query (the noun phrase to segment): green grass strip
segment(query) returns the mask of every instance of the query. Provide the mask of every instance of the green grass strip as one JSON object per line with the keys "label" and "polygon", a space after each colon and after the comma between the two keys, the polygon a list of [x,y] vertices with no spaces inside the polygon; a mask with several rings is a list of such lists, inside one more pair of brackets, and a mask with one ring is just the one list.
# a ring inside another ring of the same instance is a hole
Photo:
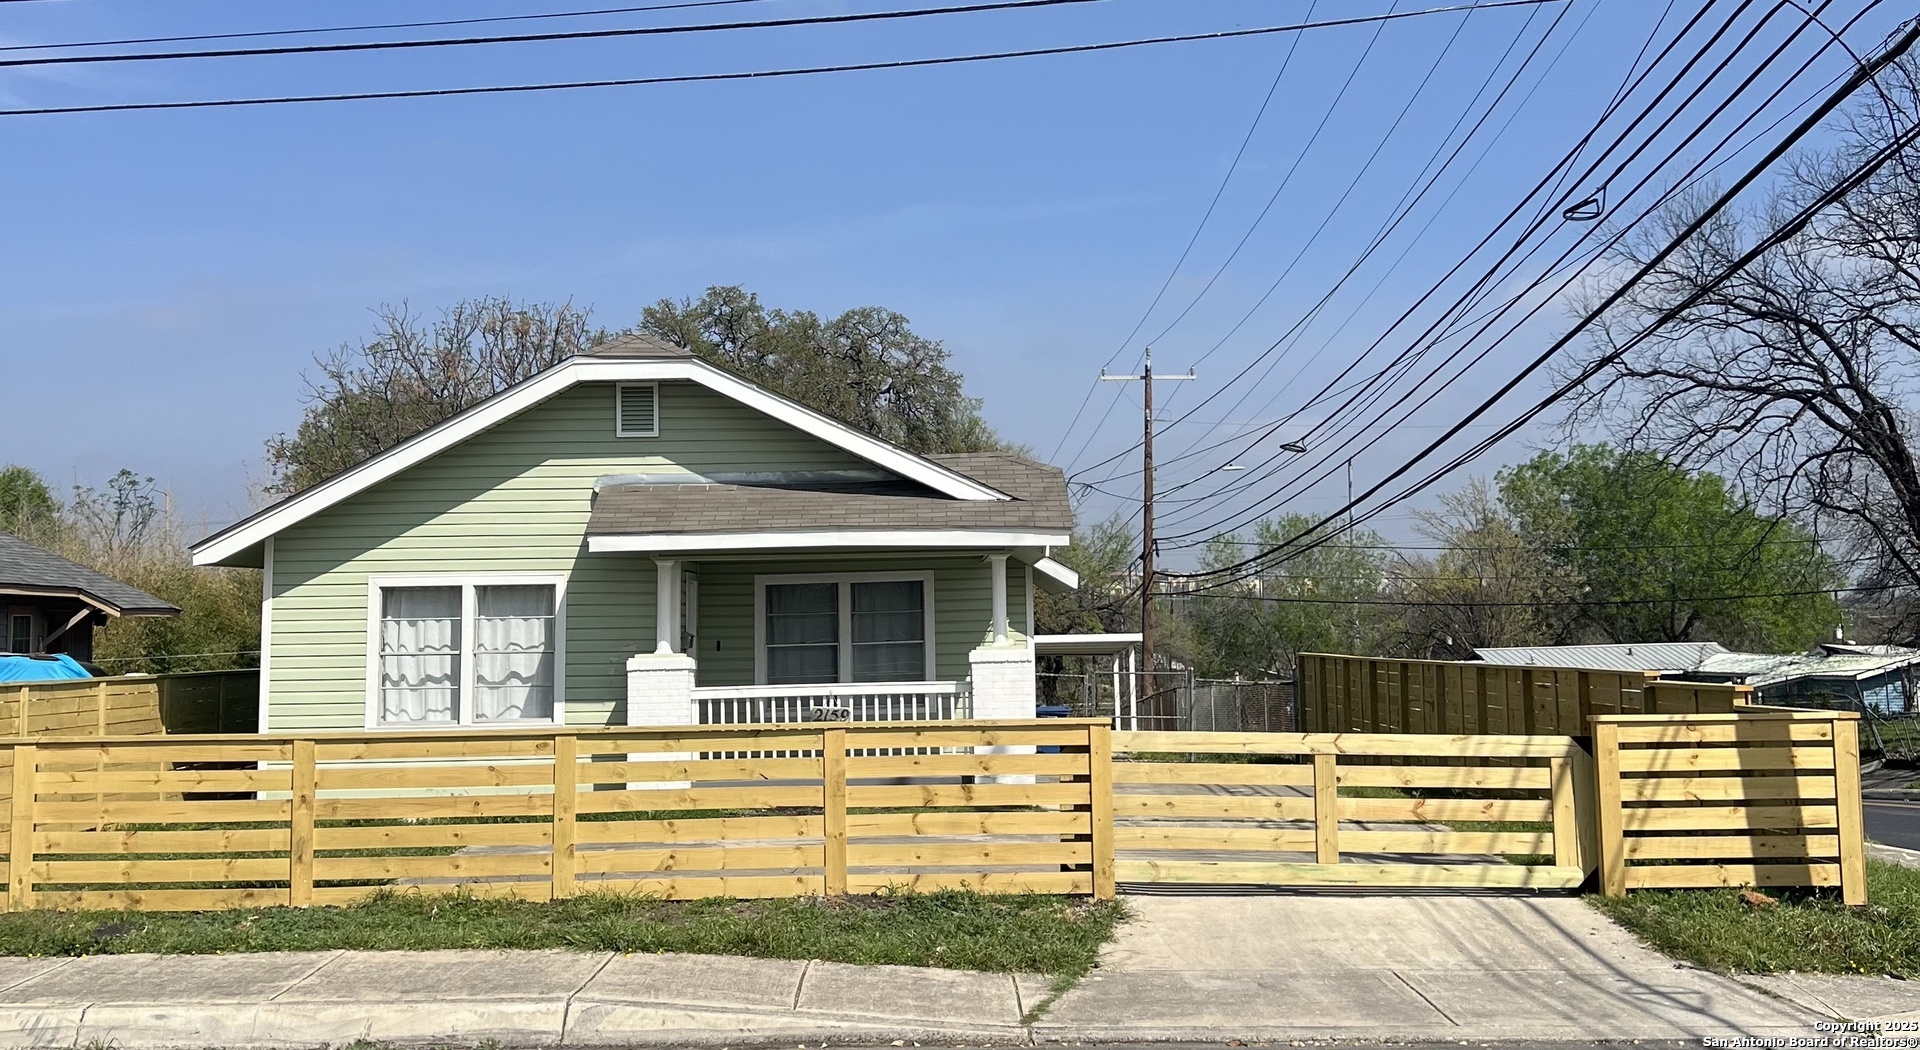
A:
{"label": "green grass strip", "polygon": [[360,903],[343,907],[237,909],[217,912],[30,911],[0,915],[0,955],[67,956],[145,952],[187,954],[309,950],[564,949],[636,953],[681,952],[1047,974],[1074,979],[1086,972],[1125,914],[1123,904],[1044,895],[985,895],[963,892],[769,900],[712,899],[676,903],[637,895],[595,893],[550,903],[385,890]]}
{"label": "green grass strip", "polygon": [[1623,899],[1587,898],[1591,904],[1665,954],[1722,973],[1769,973],[1790,971],[1847,974],[1885,974],[1908,979],[1920,977],[1920,870],[1869,860],[1866,867],[1870,904],[1855,909],[1842,904],[1837,890],[1769,889],[1762,891],[1780,901],[1776,907],[1753,907],[1740,903],[1738,889],[1632,891]]}

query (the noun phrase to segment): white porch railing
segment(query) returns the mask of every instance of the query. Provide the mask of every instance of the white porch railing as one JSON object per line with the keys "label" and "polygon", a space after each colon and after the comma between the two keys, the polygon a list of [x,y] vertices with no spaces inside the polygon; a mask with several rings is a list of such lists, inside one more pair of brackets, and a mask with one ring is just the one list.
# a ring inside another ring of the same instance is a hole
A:
{"label": "white porch railing", "polygon": [[971,717],[970,683],[964,681],[847,684],[697,687],[691,691],[701,724],[746,724],[815,721],[921,721],[963,719]]}

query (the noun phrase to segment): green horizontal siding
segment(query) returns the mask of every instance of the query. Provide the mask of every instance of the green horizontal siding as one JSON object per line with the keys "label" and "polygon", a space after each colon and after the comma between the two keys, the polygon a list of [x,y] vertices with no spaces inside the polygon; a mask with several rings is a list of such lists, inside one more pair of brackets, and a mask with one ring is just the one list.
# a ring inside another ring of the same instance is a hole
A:
{"label": "green horizontal siding", "polygon": [[652,647],[654,591],[653,563],[644,556],[588,556],[583,545],[594,479],[604,475],[635,472],[859,469],[871,464],[695,384],[662,383],[660,438],[615,438],[612,383],[579,385],[277,535],[274,544],[269,726],[276,730],[361,728],[365,717],[369,575],[546,572],[568,576],[566,699],[569,721],[585,725],[623,720],[625,658]]}

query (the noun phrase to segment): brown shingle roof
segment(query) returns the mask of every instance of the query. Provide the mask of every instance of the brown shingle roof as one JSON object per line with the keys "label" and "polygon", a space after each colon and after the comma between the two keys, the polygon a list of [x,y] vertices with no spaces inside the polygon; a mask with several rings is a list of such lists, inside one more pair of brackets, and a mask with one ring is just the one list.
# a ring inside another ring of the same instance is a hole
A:
{"label": "brown shingle roof", "polygon": [[1073,520],[1062,470],[1001,452],[927,456],[932,461],[1014,497],[1008,500],[974,501],[951,499],[912,482],[824,485],[646,484],[608,486],[598,493],[587,529],[588,535],[687,534],[747,531],[953,529],[1069,532]]}

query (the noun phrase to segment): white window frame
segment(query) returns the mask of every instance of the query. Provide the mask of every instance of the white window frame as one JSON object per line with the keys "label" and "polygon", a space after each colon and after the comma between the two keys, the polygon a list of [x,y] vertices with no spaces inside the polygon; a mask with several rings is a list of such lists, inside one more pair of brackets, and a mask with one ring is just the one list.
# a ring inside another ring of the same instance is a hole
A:
{"label": "white window frame", "polygon": [[[444,574],[384,575],[368,577],[365,728],[370,731],[465,731],[477,729],[509,729],[565,725],[566,639],[566,574],[450,573]],[[553,586],[555,598],[553,718],[480,721],[473,720],[474,673],[473,643],[477,606],[475,588],[483,586],[514,586],[518,585]],[[411,587],[456,587],[461,587],[460,678],[456,703],[457,721],[445,723],[387,723],[381,720],[380,673],[380,635],[383,589]]]}
{"label": "white window frame", "polygon": [[[661,410],[660,383],[656,381],[647,382],[621,382],[615,384],[615,438],[657,438],[660,434]],[[648,431],[633,431],[625,429],[623,415],[624,391],[632,388],[647,388],[652,391],[654,408],[652,429]]]}
{"label": "white window frame", "polygon": [[[935,681],[937,646],[935,608],[934,571],[875,571],[839,573],[755,575],[754,580],[754,671],[756,685],[768,685],[766,641],[766,588],[770,585],[833,583],[839,585],[837,609],[838,675],[840,684],[852,684],[852,619],[851,584],[858,582],[918,582],[922,583],[925,656],[922,681]],[[861,683],[865,685],[878,685],[882,683]]]}

